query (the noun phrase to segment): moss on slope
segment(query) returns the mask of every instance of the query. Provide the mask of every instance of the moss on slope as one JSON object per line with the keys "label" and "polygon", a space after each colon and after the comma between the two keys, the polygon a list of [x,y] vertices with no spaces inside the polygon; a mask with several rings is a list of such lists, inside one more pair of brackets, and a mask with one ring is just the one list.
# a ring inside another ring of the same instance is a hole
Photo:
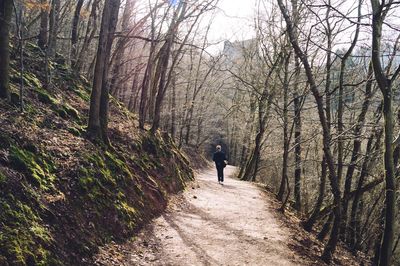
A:
{"label": "moss on slope", "polygon": [[[168,136],[160,134],[152,136],[144,132],[138,132],[134,118],[122,105],[113,99],[110,107],[112,111],[110,134],[113,148],[106,150],[96,146],[84,138],[84,130],[87,119],[88,102],[90,89],[87,81],[71,72],[61,58],[50,63],[53,73],[53,88],[49,90],[43,87],[45,75],[41,72],[43,61],[39,49],[34,45],[29,44],[26,52],[27,68],[23,78],[25,86],[25,113],[19,113],[17,107],[0,100],[0,125],[0,229],[0,265],[92,265],[90,258],[98,249],[98,247],[111,241],[123,241],[131,236],[147,221],[165,209],[168,194],[183,189],[186,182],[194,177],[186,159]],[[19,81],[17,71],[13,70],[12,87],[16,88]],[[19,95],[17,90],[12,92]]]}

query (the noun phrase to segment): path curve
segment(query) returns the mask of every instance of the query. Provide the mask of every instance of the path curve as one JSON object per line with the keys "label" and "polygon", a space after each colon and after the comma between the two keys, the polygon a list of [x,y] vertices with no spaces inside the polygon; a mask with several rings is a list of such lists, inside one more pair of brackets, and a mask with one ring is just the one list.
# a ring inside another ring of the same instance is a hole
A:
{"label": "path curve", "polygon": [[275,265],[306,265],[287,245],[290,237],[289,231],[274,217],[274,211],[268,201],[264,192],[253,184],[229,178],[237,171],[236,167],[228,166],[225,170],[225,185],[218,185],[215,169],[209,169],[197,175],[196,180],[184,193],[173,202],[165,214],[156,219],[126,248],[123,265]]}

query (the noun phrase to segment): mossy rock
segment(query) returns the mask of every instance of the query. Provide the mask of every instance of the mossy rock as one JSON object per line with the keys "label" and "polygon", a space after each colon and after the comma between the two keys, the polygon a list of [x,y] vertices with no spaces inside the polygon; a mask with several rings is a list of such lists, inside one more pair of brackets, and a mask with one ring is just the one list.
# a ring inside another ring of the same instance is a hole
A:
{"label": "mossy rock", "polygon": [[121,219],[122,218],[125,222],[125,223],[128,228],[128,230],[133,230],[136,228],[136,224],[135,221],[137,220],[138,214],[138,213],[135,208],[132,207],[128,202],[124,201],[120,201],[118,200],[115,205],[116,208]]}
{"label": "mossy rock", "polygon": [[68,117],[68,113],[63,109],[57,109],[56,112],[61,118],[67,119]]}
{"label": "mossy rock", "polygon": [[111,151],[107,151],[105,152],[106,160],[107,158],[106,163],[108,167],[114,173],[125,178],[131,178],[132,174],[128,166],[125,161],[125,158],[122,157],[120,160],[116,154],[109,152]]}
{"label": "mossy rock", "polygon": [[76,109],[71,106],[67,104],[63,105],[62,107],[69,116],[75,119],[79,120],[80,118],[79,113]]}
{"label": "mossy rock", "polygon": [[54,182],[56,178],[52,173],[56,167],[52,163],[48,163],[37,155],[29,151],[19,148],[16,146],[12,146],[10,152],[9,158],[10,162],[10,166],[16,170],[23,173],[28,177],[32,184],[46,191],[50,190],[54,188]]}
{"label": "mossy rock", "polygon": [[80,119],[79,112],[74,108],[67,104],[63,104],[65,105],[57,106],[53,106],[55,107],[55,111],[61,118],[66,119],[70,117],[74,119],[79,121]]}
{"label": "mossy rock", "polygon": [[7,180],[7,177],[1,170],[0,168],[0,184],[4,184]]}
{"label": "mossy rock", "polygon": [[95,173],[89,169],[85,167],[80,167],[78,174],[79,179],[78,180],[80,187],[87,191],[95,184],[96,180],[94,179]]}
{"label": "mossy rock", "polygon": [[[43,87],[42,86],[42,84],[38,78],[33,73],[29,72],[24,72],[22,75],[22,77],[23,85],[29,87],[35,88],[35,89]],[[18,84],[20,84],[21,76],[20,72],[19,72],[13,68],[11,68],[10,73],[10,79],[11,83]]]}
{"label": "mossy rock", "polygon": [[[29,51],[29,52],[39,54],[41,56],[45,56],[45,54],[43,50],[36,44],[32,42],[26,42],[25,49],[25,51]],[[29,53],[28,55],[29,56],[33,56]]]}
{"label": "mossy rock", "polygon": [[86,87],[79,83],[75,83],[77,84],[73,84],[68,88],[71,90],[75,93],[83,100],[86,102],[88,102],[90,99],[90,93],[89,95],[90,89],[87,89]]}
{"label": "mossy rock", "polygon": [[45,90],[41,88],[36,89],[36,90],[38,97],[39,101],[43,103],[48,104],[57,105],[58,103],[58,101],[53,97]]}
{"label": "mossy rock", "polygon": [[83,133],[84,132],[82,128],[72,127],[70,127],[66,130],[68,130],[68,132],[77,137],[81,137]]}
{"label": "mossy rock", "polygon": [[23,78],[26,83],[31,86],[37,89],[42,87],[42,83],[40,81],[36,76],[36,75],[30,72],[27,72],[23,73]]}
{"label": "mossy rock", "polygon": [[[60,265],[50,252],[46,247],[50,246],[53,241],[52,235],[47,227],[43,226],[43,222],[39,217],[36,211],[27,204],[10,194],[8,194],[1,198],[0,199],[0,208],[2,211],[0,214],[0,221],[2,221],[2,229],[0,233],[0,251],[3,259],[12,265]],[[8,264],[0,264],[4,265]]]}

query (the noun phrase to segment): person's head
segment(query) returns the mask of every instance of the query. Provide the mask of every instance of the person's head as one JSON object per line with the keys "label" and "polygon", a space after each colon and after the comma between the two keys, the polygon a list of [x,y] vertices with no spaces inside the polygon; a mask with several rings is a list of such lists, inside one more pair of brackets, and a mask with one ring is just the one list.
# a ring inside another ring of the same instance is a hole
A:
{"label": "person's head", "polygon": [[217,151],[221,151],[221,146],[219,145],[217,145],[216,148]]}

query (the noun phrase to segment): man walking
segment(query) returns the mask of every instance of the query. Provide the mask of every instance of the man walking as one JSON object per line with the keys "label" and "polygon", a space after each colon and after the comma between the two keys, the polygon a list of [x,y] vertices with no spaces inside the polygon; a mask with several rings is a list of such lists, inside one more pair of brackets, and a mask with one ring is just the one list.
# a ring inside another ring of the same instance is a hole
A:
{"label": "man walking", "polygon": [[219,145],[216,146],[216,151],[213,155],[213,161],[214,161],[216,166],[218,179],[218,183],[223,184],[224,179],[223,172],[225,165],[226,167],[226,161],[225,163],[226,159],[227,161],[225,153],[221,151],[221,146]]}

